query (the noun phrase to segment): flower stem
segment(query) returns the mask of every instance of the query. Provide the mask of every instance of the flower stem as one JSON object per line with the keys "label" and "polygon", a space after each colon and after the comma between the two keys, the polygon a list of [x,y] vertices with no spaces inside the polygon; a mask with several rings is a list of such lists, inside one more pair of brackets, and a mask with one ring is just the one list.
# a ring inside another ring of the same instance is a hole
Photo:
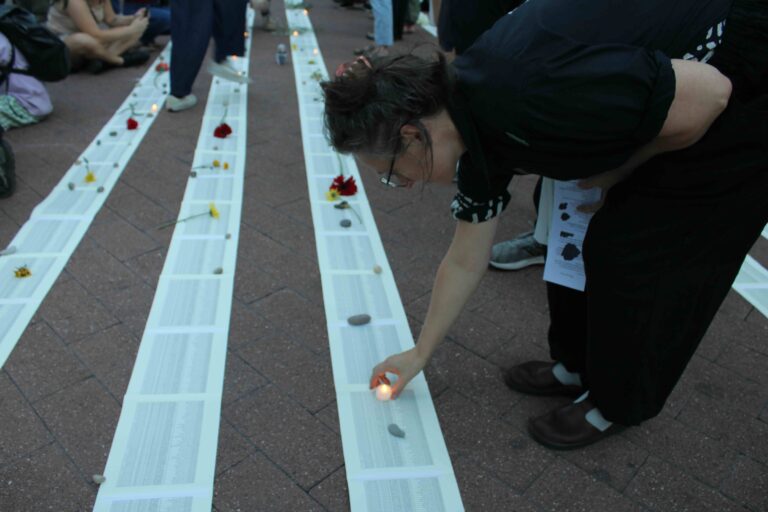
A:
{"label": "flower stem", "polygon": [[210,212],[201,212],[203,213],[196,214],[185,218],[167,222],[160,225],[156,227],[157,230],[161,230],[179,223],[183,222],[199,217],[206,215],[210,215]]}

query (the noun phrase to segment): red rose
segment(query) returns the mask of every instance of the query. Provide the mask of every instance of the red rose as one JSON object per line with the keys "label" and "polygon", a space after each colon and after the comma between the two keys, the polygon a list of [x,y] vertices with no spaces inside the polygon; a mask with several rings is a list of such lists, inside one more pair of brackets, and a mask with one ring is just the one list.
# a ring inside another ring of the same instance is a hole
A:
{"label": "red rose", "polygon": [[216,127],[214,131],[214,137],[221,138],[225,138],[232,133],[232,129],[227,123],[222,123]]}
{"label": "red rose", "polygon": [[164,62],[161,62],[156,65],[155,70],[158,72],[166,72],[170,69],[168,64]]}
{"label": "red rose", "polygon": [[127,123],[127,129],[129,130],[133,130],[137,129],[139,125],[137,121],[131,117],[132,118],[128,118]]}
{"label": "red rose", "polygon": [[333,181],[330,189],[336,189],[341,196],[350,196],[354,195],[357,191],[357,186],[354,177],[351,176],[345,180],[343,175],[338,175]]}

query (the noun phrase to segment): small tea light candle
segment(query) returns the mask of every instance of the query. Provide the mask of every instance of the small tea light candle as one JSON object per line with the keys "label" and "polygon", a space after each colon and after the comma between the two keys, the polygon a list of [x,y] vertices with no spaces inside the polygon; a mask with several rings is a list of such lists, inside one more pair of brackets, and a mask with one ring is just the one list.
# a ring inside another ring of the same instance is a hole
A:
{"label": "small tea light candle", "polygon": [[151,107],[151,109],[152,113],[156,113],[158,109],[158,105],[153,103]]}
{"label": "small tea light candle", "polygon": [[231,58],[233,61],[237,61],[238,59],[237,55],[232,55]]}
{"label": "small tea light candle", "polygon": [[249,36],[249,32],[245,31],[244,34],[244,38],[248,38]]}
{"label": "small tea light candle", "polygon": [[307,9],[304,9],[303,12],[304,15],[307,16],[308,16],[309,12]]}
{"label": "small tea light candle", "polygon": [[316,48],[313,49],[313,54],[316,55],[320,54],[319,53],[319,50]]}
{"label": "small tea light candle", "polygon": [[392,392],[390,385],[384,384],[380,384],[376,389],[376,398],[381,401],[386,401],[390,400]]}
{"label": "small tea light candle", "polygon": [[299,36],[299,32],[296,30],[294,30],[292,35],[295,37],[298,37]]}

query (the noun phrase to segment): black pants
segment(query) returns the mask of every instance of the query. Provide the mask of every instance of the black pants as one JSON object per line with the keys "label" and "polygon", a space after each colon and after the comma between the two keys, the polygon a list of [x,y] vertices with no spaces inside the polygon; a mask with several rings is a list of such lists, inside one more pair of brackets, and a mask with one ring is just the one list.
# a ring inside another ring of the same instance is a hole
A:
{"label": "black pants", "polygon": [[408,0],[392,0],[393,20],[393,35],[395,40],[402,40],[403,28],[408,7]]}
{"label": "black pants", "polygon": [[581,373],[593,401],[608,420],[627,425],[637,424],[658,414],[699,344],[737,274],[746,256],[768,220],[768,150],[762,147],[768,139],[768,107],[743,106],[735,100],[698,145],[655,160],[638,170],[630,180],[613,188],[601,210],[592,219],[583,247],[587,283],[585,293],[547,284],[551,321],[549,336],[551,356],[572,371]]}
{"label": "black pants", "polygon": [[171,0],[171,28],[173,40],[170,71],[171,85],[171,94],[180,98],[189,94],[203,60],[212,35],[215,43],[215,61],[220,62],[230,55],[244,55],[245,46],[244,41],[246,0]]}

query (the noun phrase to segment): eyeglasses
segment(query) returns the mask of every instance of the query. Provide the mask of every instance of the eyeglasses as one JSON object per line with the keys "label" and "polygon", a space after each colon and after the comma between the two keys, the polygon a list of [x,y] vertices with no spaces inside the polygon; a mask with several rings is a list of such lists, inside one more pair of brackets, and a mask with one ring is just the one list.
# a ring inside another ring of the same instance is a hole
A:
{"label": "eyeglasses", "polygon": [[390,162],[389,169],[387,175],[380,178],[380,182],[389,187],[394,188],[398,188],[405,187],[409,185],[409,181],[403,178],[394,172],[394,167],[395,163],[399,150],[399,142],[393,154]]}

